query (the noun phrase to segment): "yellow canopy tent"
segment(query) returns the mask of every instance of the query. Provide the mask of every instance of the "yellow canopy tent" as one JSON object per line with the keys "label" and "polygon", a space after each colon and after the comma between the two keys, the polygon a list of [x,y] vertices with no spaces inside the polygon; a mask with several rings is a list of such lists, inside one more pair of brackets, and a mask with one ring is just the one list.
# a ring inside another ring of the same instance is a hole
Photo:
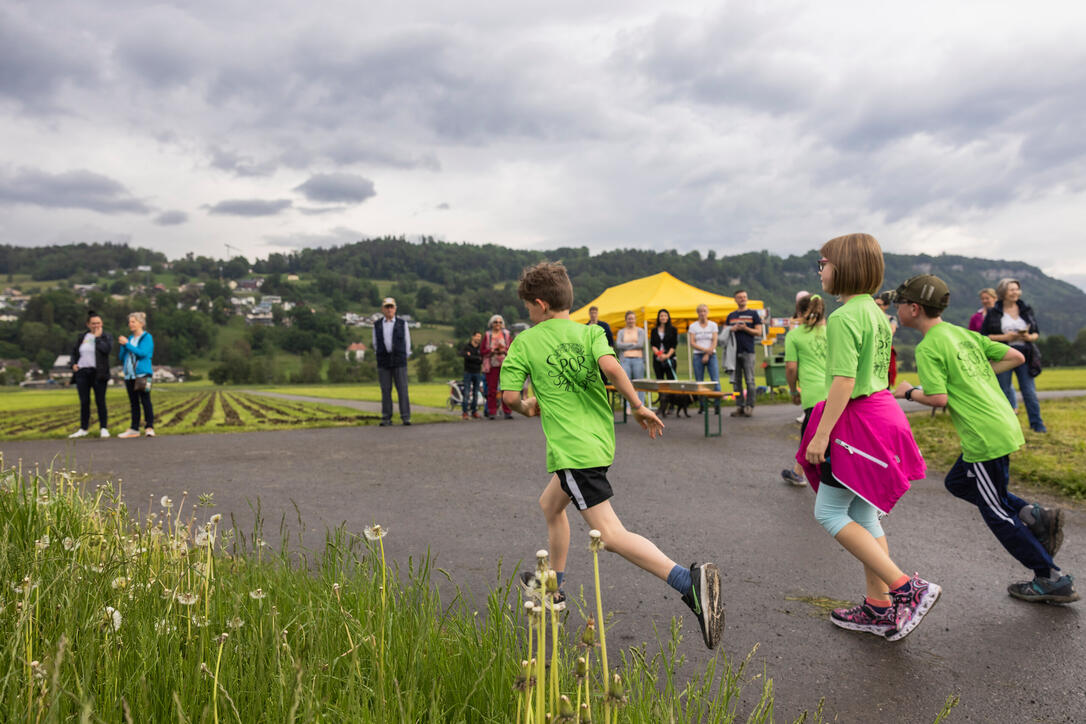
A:
{"label": "yellow canopy tent", "polygon": [[[665,271],[608,288],[599,296],[584,306],[571,313],[571,320],[587,324],[589,317],[588,309],[595,305],[599,310],[599,319],[606,322],[616,331],[625,325],[625,312],[635,311],[638,325],[646,329],[655,324],[658,309],[667,309],[671,316],[672,323],[680,333],[685,332],[690,323],[697,320],[697,308],[701,303],[709,306],[709,319],[721,325],[729,313],[737,309],[734,298],[707,292],[682,281]],[[764,310],[764,302],[751,300],[747,303],[751,309]]]}

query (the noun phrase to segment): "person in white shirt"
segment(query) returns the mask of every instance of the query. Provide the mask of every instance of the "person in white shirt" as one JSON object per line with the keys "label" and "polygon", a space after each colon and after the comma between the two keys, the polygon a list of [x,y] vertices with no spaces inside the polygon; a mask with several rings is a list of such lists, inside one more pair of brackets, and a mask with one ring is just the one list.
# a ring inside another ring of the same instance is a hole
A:
{"label": "person in white shirt", "polygon": [[385,318],[375,323],[373,331],[373,348],[376,354],[380,387],[382,395],[382,417],[381,426],[392,425],[392,387],[395,383],[401,420],[404,426],[410,425],[411,414],[408,393],[407,361],[411,353],[410,333],[405,320],[396,316],[396,301],[389,296],[382,301],[382,312]]}
{"label": "person in white shirt", "polygon": [[104,330],[103,321],[96,311],[88,311],[87,332],[80,335],[70,357],[73,374],[72,380],[77,389],[80,402],[80,428],[68,437],[72,438],[87,436],[90,420],[90,394],[93,389],[100,429],[100,438],[110,438],[108,427],[108,411],[105,398],[109,377],[109,358],[113,342],[112,336]]}
{"label": "person in white shirt", "polygon": [[708,307],[705,303],[697,306],[698,321],[690,324],[688,328],[688,342],[691,348],[693,356],[694,378],[699,381],[703,380],[707,370],[711,380],[715,383],[714,390],[720,391],[719,376],[719,367],[716,352],[719,330],[718,326],[715,322],[708,320]]}

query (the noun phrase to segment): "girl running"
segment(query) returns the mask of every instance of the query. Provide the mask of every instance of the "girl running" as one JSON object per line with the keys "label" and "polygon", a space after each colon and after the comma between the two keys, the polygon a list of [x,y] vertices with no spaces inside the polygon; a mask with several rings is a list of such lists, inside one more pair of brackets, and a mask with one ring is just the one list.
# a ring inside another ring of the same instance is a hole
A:
{"label": "girl running", "polygon": [[[785,373],[793,404],[800,405],[804,411],[801,427],[801,439],[805,432],[813,409],[816,404],[825,400],[827,395],[826,368],[827,348],[825,326],[825,304],[819,294],[802,296],[796,303],[795,319],[799,322],[785,335]],[[806,486],[801,465],[796,461],[793,468],[782,471],[783,480],[796,486]]]}
{"label": "girl running", "polygon": [[909,634],[937,601],[941,588],[915,575],[910,579],[890,558],[887,541],[879,521],[879,513],[886,515],[909,487],[909,481],[925,477],[925,465],[903,412],[886,386],[892,335],[886,318],[871,297],[881,284],[884,273],[884,259],[876,238],[866,234],[852,234],[829,240],[820,250],[819,270],[824,291],[839,297],[843,305],[829,316],[826,328],[827,350],[826,378],[829,385],[826,401],[814,407],[797,456],[816,494],[815,516],[821,525],[865,567],[866,597],[857,607],[832,611],[834,625],[898,640]]}

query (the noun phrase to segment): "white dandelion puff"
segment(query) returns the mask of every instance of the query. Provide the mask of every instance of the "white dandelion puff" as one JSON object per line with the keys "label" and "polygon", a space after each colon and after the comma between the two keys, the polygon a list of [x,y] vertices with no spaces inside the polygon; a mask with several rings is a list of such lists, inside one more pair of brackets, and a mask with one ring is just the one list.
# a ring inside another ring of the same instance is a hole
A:
{"label": "white dandelion puff", "polygon": [[113,590],[117,590],[126,588],[128,584],[128,581],[126,577],[121,576],[113,579],[111,583],[111,587]]}
{"label": "white dandelion puff", "polygon": [[388,531],[378,524],[373,524],[375,525],[365,527],[363,532],[368,541],[378,541],[387,535]]}
{"label": "white dandelion puff", "polygon": [[198,594],[190,592],[178,592],[176,595],[176,599],[179,604],[186,606],[190,606],[195,604],[199,598]]}
{"label": "white dandelion puff", "polygon": [[205,531],[200,531],[196,533],[194,541],[196,546],[201,548],[213,545],[213,536],[209,533]]}
{"label": "white dandelion puff", "polygon": [[114,632],[119,631],[122,624],[122,616],[120,612],[113,607],[107,606],[105,609],[103,618],[105,625],[111,627]]}
{"label": "white dandelion puff", "polygon": [[211,516],[208,522],[213,525],[218,525],[222,518],[221,514],[216,513]]}
{"label": "white dandelion puff", "polygon": [[48,534],[43,534],[41,538],[37,539],[35,542],[35,547],[39,550],[45,550],[50,546],[51,542],[50,538]]}
{"label": "white dandelion puff", "polygon": [[172,503],[173,505],[172,499],[167,496],[163,496],[160,500],[160,506],[164,508],[168,509],[172,508]]}
{"label": "white dandelion puff", "polygon": [[245,624],[244,620],[239,617],[235,616],[226,622],[228,627],[232,629],[239,629]]}
{"label": "white dandelion puff", "polygon": [[266,593],[262,588],[258,588],[249,592],[249,596],[254,600],[261,600],[266,597]]}
{"label": "white dandelion puff", "polygon": [[205,616],[192,616],[192,623],[199,628],[203,628],[209,626],[209,619]]}

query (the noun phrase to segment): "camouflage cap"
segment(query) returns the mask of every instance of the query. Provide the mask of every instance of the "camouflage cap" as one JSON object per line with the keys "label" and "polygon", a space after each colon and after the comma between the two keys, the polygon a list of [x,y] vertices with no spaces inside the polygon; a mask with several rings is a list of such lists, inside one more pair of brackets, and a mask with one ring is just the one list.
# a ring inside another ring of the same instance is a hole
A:
{"label": "camouflage cap", "polygon": [[899,304],[912,302],[942,310],[948,307],[950,294],[949,289],[945,282],[936,276],[929,274],[923,274],[909,278],[897,288],[894,294],[894,302]]}

